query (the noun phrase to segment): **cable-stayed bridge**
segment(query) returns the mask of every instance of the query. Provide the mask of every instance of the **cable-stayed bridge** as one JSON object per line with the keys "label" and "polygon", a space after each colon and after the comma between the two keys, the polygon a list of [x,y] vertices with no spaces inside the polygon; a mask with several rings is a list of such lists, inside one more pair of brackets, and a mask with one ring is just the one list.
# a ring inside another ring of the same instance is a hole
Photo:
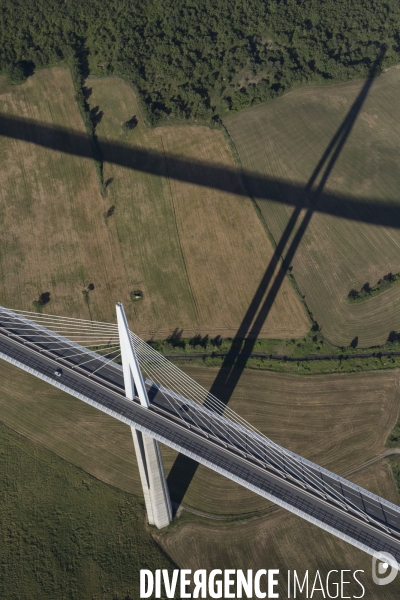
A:
{"label": "cable-stayed bridge", "polygon": [[173,516],[158,443],[163,443],[365,551],[371,554],[382,552],[391,553],[400,565],[400,508],[274,443],[129,330],[122,305],[117,305],[117,325],[0,308],[0,357],[24,370],[127,424],[132,430],[149,520],[159,527],[167,525]]}

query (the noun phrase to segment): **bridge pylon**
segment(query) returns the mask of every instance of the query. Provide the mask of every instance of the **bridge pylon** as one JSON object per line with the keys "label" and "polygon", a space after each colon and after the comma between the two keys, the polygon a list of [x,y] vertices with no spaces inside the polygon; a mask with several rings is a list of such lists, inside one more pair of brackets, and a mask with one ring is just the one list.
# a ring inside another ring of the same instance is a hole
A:
{"label": "bridge pylon", "polygon": [[[167,526],[172,521],[172,507],[158,441],[147,435],[131,427],[134,444],[149,522],[159,528]],[[135,349],[129,334],[129,329],[123,305],[119,302],[116,307],[125,390],[126,397],[132,401],[136,395],[138,397],[142,406],[148,408],[150,404]]]}

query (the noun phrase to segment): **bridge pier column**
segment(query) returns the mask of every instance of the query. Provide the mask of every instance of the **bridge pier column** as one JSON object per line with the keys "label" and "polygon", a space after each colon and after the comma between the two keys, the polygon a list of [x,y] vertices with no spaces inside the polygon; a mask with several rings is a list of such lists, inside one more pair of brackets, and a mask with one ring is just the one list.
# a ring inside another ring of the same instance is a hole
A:
{"label": "bridge pier column", "polygon": [[[131,428],[148,517],[149,523],[161,528],[166,526],[172,521],[172,507],[160,450],[158,442],[151,437]],[[140,402],[143,407],[149,408],[150,404],[134,346],[129,335],[129,330],[123,306],[119,303],[116,308],[120,342],[126,398],[133,400],[135,396],[139,397]]]}
{"label": "bridge pier column", "polygon": [[160,529],[166,526],[172,521],[172,508],[160,450],[158,442],[151,437],[131,428],[138,464],[147,512],[149,523],[154,525]]}

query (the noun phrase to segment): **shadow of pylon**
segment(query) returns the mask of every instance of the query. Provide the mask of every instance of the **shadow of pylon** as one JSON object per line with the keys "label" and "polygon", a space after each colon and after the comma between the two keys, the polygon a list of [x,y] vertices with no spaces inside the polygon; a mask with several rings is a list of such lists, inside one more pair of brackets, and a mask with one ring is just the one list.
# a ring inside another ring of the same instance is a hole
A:
{"label": "shadow of pylon", "polygon": [[[209,391],[210,396],[216,396],[226,405],[230,400],[239,381],[255,344],[283,282],[287,271],[300,244],[318,204],[319,200],[330,175],[351,132],[355,122],[368,94],[387,49],[382,48],[370,71],[369,76],[340,126],[331,140],[309,179],[303,191],[302,198],[297,202],[255,294],[221,367]],[[179,505],[183,499],[198,467],[198,462],[179,454],[174,463],[168,476],[168,485],[174,502]],[[209,408],[215,411],[210,404]]]}

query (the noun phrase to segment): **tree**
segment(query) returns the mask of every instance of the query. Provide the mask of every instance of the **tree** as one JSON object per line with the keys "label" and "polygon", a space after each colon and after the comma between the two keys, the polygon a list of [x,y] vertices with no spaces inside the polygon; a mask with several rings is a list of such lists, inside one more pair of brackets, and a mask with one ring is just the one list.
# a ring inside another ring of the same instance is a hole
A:
{"label": "tree", "polygon": [[389,335],[387,341],[387,342],[392,343],[394,343],[400,340],[400,334],[393,330],[389,333]]}
{"label": "tree", "polygon": [[367,282],[362,286],[361,291],[367,294],[369,294],[371,292],[371,288],[369,282]]}
{"label": "tree", "polygon": [[350,345],[352,348],[356,348],[358,345],[358,343],[359,339],[357,335],[356,337],[354,337],[350,344]]}
{"label": "tree", "polygon": [[123,124],[123,129],[126,133],[136,128],[138,124],[138,120],[135,114],[134,116]]}
{"label": "tree", "polygon": [[6,73],[8,82],[14,85],[18,85],[24,83],[27,78],[25,74],[24,70],[21,64],[17,64],[11,63],[6,70]]}
{"label": "tree", "polygon": [[359,294],[359,292],[357,290],[353,289],[351,289],[348,295],[348,296],[350,299],[354,299],[358,298]]}

